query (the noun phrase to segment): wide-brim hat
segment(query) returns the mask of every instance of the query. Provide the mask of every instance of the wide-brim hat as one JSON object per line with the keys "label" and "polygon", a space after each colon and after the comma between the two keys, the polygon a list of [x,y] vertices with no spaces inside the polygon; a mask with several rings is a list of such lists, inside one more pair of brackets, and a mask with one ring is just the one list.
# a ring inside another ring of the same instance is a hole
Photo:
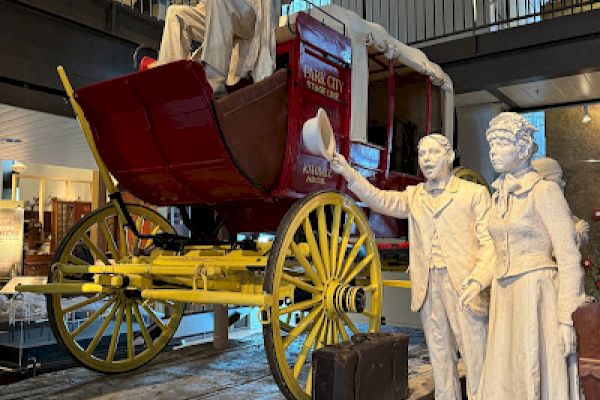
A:
{"label": "wide-brim hat", "polygon": [[335,139],[330,121],[325,110],[320,107],[315,117],[308,119],[304,124],[302,134],[304,145],[310,153],[317,156],[321,156],[330,161],[332,160],[336,147]]}

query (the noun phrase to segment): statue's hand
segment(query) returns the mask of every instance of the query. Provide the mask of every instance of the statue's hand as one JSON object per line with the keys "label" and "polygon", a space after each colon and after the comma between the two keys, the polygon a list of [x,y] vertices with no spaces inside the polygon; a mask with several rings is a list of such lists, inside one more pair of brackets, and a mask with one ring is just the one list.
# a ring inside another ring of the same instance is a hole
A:
{"label": "statue's hand", "polygon": [[587,243],[589,239],[589,234],[590,226],[588,222],[582,219],[581,219],[576,222],[575,227],[577,238],[578,244],[583,245]]}
{"label": "statue's hand", "polygon": [[575,329],[573,326],[561,323],[559,329],[560,343],[560,349],[564,357],[568,357],[570,354],[574,354],[576,350],[576,336]]}
{"label": "statue's hand", "polygon": [[468,277],[463,284],[464,289],[462,294],[460,298],[460,305],[462,309],[466,308],[481,292],[482,288],[481,284],[477,281]]}
{"label": "statue's hand", "polygon": [[331,169],[335,172],[343,176],[349,184],[353,183],[355,179],[357,173],[350,165],[347,161],[344,156],[336,152],[335,152],[333,157],[331,161]]}

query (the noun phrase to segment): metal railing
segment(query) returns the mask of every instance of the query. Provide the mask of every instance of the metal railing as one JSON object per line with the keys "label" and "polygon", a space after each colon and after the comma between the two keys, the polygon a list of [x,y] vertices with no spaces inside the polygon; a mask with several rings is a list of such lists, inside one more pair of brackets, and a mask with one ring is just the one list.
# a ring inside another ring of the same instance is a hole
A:
{"label": "metal railing", "polygon": [[166,9],[171,5],[185,5],[194,6],[201,2],[201,0],[113,0],[115,2],[149,16],[162,20],[164,20],[166,15]]}
{"label": "metal railing", "polygon": [[[185,5],[194,6],[201,2],[201,0],[114,0],[114,1],[149,16],[162,20],[165,18],[167,7],[174,4],[177,5]],[[289,4],[282,5],[282,15],[285,15],[305,10],[313,5],[320,6],[331,4],[333,0],[311,0],[312,5],[302,0],[294,0]]]}
{"label": "metal railing", "polygon": [[332,2],[353,10],[367,20],[378,23],[387,29],[390,34],[405,43],[415,45],[427,42],[448,40],[463,36],[495,31],[540,22],[544,20],[600,9],[600,0],[333,0]]}
{"label": "metal railing", "polygon": [[[365,19],[382,25],[393,36],[405,43],[414,45],[449,40],[459,37],[501,30],[539,22],[549,19],[600,9],[600,0],[311,0],[315,5],[323,6],[333,3],[354,11]],[[174,4],[196,6],[201,0],[113,0],[156,19],[165,19],[167,6]],[[291,4],[283,6],[282,15],[303,10],[308,2],[301,0],[294,0]]]}

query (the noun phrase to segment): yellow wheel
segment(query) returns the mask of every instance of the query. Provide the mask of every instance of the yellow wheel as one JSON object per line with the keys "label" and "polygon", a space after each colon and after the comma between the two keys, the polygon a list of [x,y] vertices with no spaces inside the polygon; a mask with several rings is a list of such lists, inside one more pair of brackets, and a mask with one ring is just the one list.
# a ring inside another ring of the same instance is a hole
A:
{"label": "yellow wheel", "polygon": [[484,177],[476,170],[472,168],[461,166],[455,168],[452,172],[456,177],[472,182],[485,186],[490,192],[490,189]]}
{"label": "yellow wheel", "polygon": [[[375,240],[365,215],[351,198],[337,192],[319,192],[297,202],[286,214],[277,231],[265,273],[264,290],[274,297],[274,305],[269,309],[270,323],[263,327],[266,354],[275,380],[287,399],[310,399],[312,390],[311,353],[320,347],[345,341],[353,334],[360,332],[375,332],[379,330],[381,321],[382,287],[379,256]],[[294,315],[290,324],[289,314]]]}
{"label": "yellow wheel", "polygon": [[[172,302],[142,302],[139,290],[133,290],[130,285],[128,289],[116,288],[108,292],[99,294],[52,294],[46,296],[49,321],[56,339],[75,359],[88,368],[105,373],[115,373],[129,371],[147,363],[165,347],[174,334],[181,319],[184,305]],[[97,264],[108,264],[128,262],[132,256],[149,251],[152,245],[151,240],[139,240],[120,223],[115,205],[109,204],[87,215],[71,228],[55,252],[53,263],[82,265]],[[165,219],[153,210],[139,205],[126,205],[140,232],[147,233],[167,232],[174,233],[173,229]],[[92,282],[93,274],[66,275],[54,270],[49,274],[49,282]]]}

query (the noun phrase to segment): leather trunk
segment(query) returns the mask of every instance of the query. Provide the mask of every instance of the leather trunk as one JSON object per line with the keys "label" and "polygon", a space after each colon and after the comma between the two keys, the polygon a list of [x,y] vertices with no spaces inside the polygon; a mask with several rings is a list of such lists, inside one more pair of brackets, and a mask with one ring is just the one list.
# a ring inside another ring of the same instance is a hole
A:
{"label": "leather trunk", "polygon": [[578,362],[580,380],[586,399],[587,400],[600,400],[600,303],[594,303],[585,305],[577,309],[573,314],[573,320],[577,335],[577,339],[579,363]]}
{"label": "leather trunk", "polygon": [[401,334],[381,333],[355,335],[350,342],[346,342],[333,346],[326,346],[313,353],[313,400],[368,400],[405,399],[408,391],[408,346],[409,336]]}

